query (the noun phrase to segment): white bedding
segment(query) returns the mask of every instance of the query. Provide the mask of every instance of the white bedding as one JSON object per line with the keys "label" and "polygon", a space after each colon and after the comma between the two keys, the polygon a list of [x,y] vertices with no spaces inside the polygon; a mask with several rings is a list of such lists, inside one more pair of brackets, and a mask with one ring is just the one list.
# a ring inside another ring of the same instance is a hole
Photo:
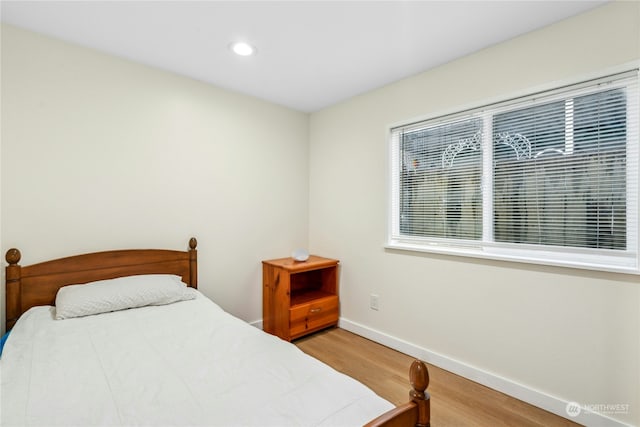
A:
{"label": "white bedding", "polygon": [[201,294],[196,299],[163,306],[145,307],[73,319],[54,320],[54,307],[36,307],[24,314],[13,329],[0,359],[0,425],[5,426],[113,426],[117,425],[304,426],[359,426],[394,407],[363,385],[305,354],[292,345],[265,333],[226,313]]}

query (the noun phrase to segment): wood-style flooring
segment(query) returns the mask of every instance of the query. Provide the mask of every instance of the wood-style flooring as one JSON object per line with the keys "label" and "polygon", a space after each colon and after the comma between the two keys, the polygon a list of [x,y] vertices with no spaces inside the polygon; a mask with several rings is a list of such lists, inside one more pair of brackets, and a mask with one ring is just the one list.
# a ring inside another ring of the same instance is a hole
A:
{"label": "wood-style flooring", "polygon": [[[432,365],[428,365],[430,380],[428,390],[431,395],[431,425],[435,427],[458,426],[542,426],[546,427],[563,426],[579,426],[570,421]],[[333,328],[293,341],[301,350],[365,384],[380,396],[397,405],[408,402],[409,385],[408,370],[414,358],[339,328]]]}

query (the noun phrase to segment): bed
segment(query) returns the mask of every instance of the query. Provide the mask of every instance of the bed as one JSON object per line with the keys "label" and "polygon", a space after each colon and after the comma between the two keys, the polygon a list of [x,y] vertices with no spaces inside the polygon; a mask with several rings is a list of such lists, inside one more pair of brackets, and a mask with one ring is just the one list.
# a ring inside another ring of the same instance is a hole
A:
{"label": "bed", "polygon": [[[227,313],[197,290],[197,241],[192,237],[187,251],[156,249],[117,250],[78,255],[27,266],[20,266],[21,251],[11,248],[6,254],[6,326],[10,333],[0,359],[1,385],[0,424],[4,426],[20,425],[111,426],[120,425],[315,426],[428,426],[430,414],[427,367],[419,360],[410,367],[410,400],[404,405],[395,407],[362,384],[305,354],[293,345],[261,331]],[[156,297],[161,293],[160,300],[140,302],[150,294]],[[131,298],[131,289],[145,290]]]}

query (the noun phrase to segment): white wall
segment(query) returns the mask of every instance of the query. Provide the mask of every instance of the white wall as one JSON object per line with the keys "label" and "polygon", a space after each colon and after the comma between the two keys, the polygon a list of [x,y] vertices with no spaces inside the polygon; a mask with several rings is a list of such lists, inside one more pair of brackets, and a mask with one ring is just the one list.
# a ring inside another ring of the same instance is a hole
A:
{"label": "white wall", "polygon": [[[235,315],[250,321],[261,318],[261,259],[285,256],[295,247],[308,245],[308,115],[201,83],[4,25],[2,31],[1,249],[3,255],[10,246],[22,250],[22,265],[89,251],[134,247],[186,249],[190,236],[198,237],[200,289]],[[4,325],[4,294],[0,316]]]}
{"label": "white wall", "polygon": [[[611,3],[593,11],[512,40],[310,115],[310,248],[314,253],[339,258],[342,264],[341,284],[342,324],[374,338],[384,338],[393,345],[421,350],[424,355],[469,375],[479,375],[486,383],[496,382],[556,412],[564,413],[564,403],[574,401],[583,404],[630,404],[628,413],[607,415],[618,420],[640,425],[640,284],[636,276],[455,257],[385,250],[388,188],[387,171],[387,127],[515,94],[544,84],[583,76],[640,59],[640,3],[636,2]],[[380,311],[369,309],[369,294],[379,294]],[[579,420],[595,424],[608,423],[603,417],[584,417]]]}

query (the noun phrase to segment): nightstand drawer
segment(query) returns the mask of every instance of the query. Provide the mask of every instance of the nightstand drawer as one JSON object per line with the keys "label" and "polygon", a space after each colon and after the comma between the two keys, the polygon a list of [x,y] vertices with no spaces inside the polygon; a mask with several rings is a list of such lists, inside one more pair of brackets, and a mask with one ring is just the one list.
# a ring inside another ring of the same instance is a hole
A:
{"label": "nightstand drawer", "polygon": [[337,323],[339,315],[339,301],[337,295],[322,298],[306,304],[296,305],[290,309],[290,333],[292,339],[318,329]]}

